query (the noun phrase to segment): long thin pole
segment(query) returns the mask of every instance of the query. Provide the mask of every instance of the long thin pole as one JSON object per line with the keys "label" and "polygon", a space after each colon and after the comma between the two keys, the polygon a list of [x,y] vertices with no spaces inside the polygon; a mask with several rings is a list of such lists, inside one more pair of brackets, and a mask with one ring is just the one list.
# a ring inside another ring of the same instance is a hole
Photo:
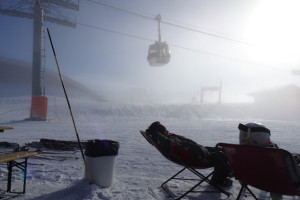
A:
{"label": "long thin pole", "polygon": [[56,55],[55,51],[50,34],[49,30],[47,27],[47,32],[49,37],[52,49],[55,59],[59,75],[60,79],[63,89],[67,102],[69,109],[73,124],[76,135],[81,152],[84,163],[87,176],[88,180],[88,181],[91,185],[91,180],[89,172],[85,158],[82,147],[79,136],[75,122],[72,111],[70,103],[68,97],[63,80],[60,69]]}

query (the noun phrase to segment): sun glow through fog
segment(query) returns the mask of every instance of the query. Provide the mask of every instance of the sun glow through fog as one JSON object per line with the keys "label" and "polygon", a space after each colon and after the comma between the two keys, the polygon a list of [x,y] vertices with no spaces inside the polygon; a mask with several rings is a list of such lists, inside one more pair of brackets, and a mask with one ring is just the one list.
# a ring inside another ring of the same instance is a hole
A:
{"label": "sun glow through fog", "polygon": [[299,62],[300,54],[300,1],[296,0],[265,0],[258,5],[251,16],[249,16],[249,20],[246,29],[246,36],[248,39],[254,46],[251,53],[251,56],[258,61],[270,64],[289,63]]}

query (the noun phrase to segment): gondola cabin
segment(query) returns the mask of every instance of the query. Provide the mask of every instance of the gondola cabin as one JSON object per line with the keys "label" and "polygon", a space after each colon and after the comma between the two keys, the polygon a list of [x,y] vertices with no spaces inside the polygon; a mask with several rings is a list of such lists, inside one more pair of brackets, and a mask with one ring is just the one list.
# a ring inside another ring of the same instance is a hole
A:
{"label": "gondola cabin", "polygon": [[170,61],[170,55],[169,48],[166,42],[155,41],[155,43],[149,46],[149,49],[147,59],[151,67],[152,66],[162,66],[166,64]]}

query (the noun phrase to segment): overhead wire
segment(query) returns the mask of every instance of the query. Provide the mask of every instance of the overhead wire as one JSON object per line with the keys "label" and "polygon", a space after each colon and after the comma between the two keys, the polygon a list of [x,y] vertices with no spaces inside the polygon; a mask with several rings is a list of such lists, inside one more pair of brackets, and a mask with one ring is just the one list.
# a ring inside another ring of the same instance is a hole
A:
{"label": "overhead wire", "polygon": [[[246,64],[258,67],[259,65],[260,69],[262,67],[267,68],[267,66],[252,62],[246,61],[247,60],[238,59],[233,57],[225,56],[218,54],[213,53],[201,50],[193,49],[170,43],[169,42],[169,46],[170,46],[181,49],[196,53],[198,53],[207,55],[221,58],[234,61],[237,62]],[[133,38],[142,40],[147,41],[153,42],[153,39],[150,39],[148,38],[135,35],[121,32],[120,31],[116,31],[111,29],[93,25],[85,24],[86,23],[77,22],[78,25],[84,26],[90,28],[96,29],[102,31],[109,32]],[[280,71],[286,71],[278,68],[272,68]]]}
{"label": "overhead wire", "polygon": [[205,34],[211,36],[216,37],[227,40],[234,42],[240,43],[246,45],[253,46],[252,44],[244,41],[231,38],[223,36],[218,35],[211,33],[195,29],[173,23],[164,21],[161,21],[161,23],[172,26],[183,29],[199,33]]}
{"label": "overhead wire", "polygon": [[[233,61],[251,65],[254,66],[266,68],[270,68],[271,67],[265,65],[236,58],[213,53],[201,50],[193,49],[174,44],[168,43],[170,47],[171,46],[182,49],[192,52],[199,53],[203,54],[231,60]],[[210,36],[219,38],[249,46],[254,46],[254,45],[250,43],[245,41],[232,38],[215,34],[186,26],[185,26],[170,22],[161,20],[161,23],[186,30],[202,34],[205,34]],[[86,0],[88,1],[98,5],[101,6],[128,14],[148,20],[155,21],[155,17],[139,13],[136,11],[132,11],[128,10],[101,2],[94,0]],[[147,41],[154,41],[150,39],[143,37],[125,33],[98,26],[90,25],[82,23],[77,23],[77,24],[100,30],[122,35]],[[278,71],[287,71],[282,69],[273,67],[271,68]]]}
{"label": "overhead wire", "polygon": [[[246,45],[254,45],[248,42],[236,39],[229,37],[219,35],[205,31],[189,27],[166,21],[162,20],[161,19],[161,23],[171,26],[186,30],[194,32],[201,34],[204,34],[209,36],[216,37],[222,39],[228,40],[234,42],[240,43]],[[92,0],[86,0],[100,6],[106,7],[114,10],[123,12],[134,16],[149,20],[154,21],[155,21],[155,17],[149,16],[132,11],[117,7],[103,3],[98,1]]]}
{"label": "overhead wire", "polygon": [[[202,30],[207,31],[212,33],[213,32],[217,34],[226,35],[228,35],[228,34],[218,31],[210,29],[204,28],[206,27],[201,27],[197,25],[193,25],[188,23],[176,20],[168,18],[164,16],[164,19],[170,22],[177,23],[175,24],[180,24],[184,25],[188,27],[193,27],[199,30]],[[141,14],[142,15],[146,15],[151,16],[152,20],[153,18],[153,13],[145,12],[147,11],[135,10],[130,10],[133,12],[137,13],[137,12]],[[233,36],[232,34],[231,38]],[[237,36],[236,36],[236,37],[240,38]],[[229,37],[231,36],[227,36]]]}
{"label": "overhead wire", "polygon": [[143,37],[129,34],[113,30],[106,28],[105,28],[98,26],[86,24],[79,22],[77,22],[78,25],[85,26],[91,28],[100,30],[113,33],[123,35],[134,38],[143,40],[153,42],[153,41],[154,40],[150,39]]}
{"label": "overhead wire", "polygon": [[143,18],[149,20],[153,21],[154,19],[154,17],[152,17],[140,14],[136,12],[131,11],[121,8],[109,5],[98,1],[92,0],[86,0],[90,2],[91,2],[100,6],[106,7],[111,9],[123,12],[134,16]]}
{"label": "overhead wire", "polygon": [[[186,30],[191,31],[198,33],[204,34],[215,37],[228,40],[231,41],[241,43],[247,45],[251,45],[250,43],[235,39],[228,37],[215,34],[204,31],[186,26],[180,25],[176,23],[165,21],[161,21],[161,23]],[[193,52],[204,54],[221,58],[233,60],[234,61],[252,65],[265,67],[267,66],[263,65],[257,63],[251,62],[244,60],[222,55],[209,52],[201,50],[193,49],[174,44],[170,44],[168,45],[178,48]],[[98,5],[101,6],[118,11],[131,15],[142,18],[148,20],[155,21],[155,18],[151,16],[148,16],[145,14],[138,13],[137,11],[132,11],[117,7],[104,3],[94,0],[86,0],[88,1]],[[104,31],[122,35],[146,41],[153,41],[152,39],[125,33],[98,26],[90,25],[78,22],[76,24]],[[284,71],[281,69],[276,69],[282,71]],[[25,0],[23,3],[25,4]]]}

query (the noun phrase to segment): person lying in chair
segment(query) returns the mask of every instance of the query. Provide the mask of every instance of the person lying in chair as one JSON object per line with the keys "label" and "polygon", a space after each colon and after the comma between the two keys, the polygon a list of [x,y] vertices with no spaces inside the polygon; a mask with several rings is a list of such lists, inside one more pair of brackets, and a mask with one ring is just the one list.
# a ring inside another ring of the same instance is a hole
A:
{"label": "person lying in chair", "polygon": [[[226,159],[222,151],[217,147],[205,147],[191,140],[180,135],[175,134],[168,131],[165,126],[160,123],[161,122],[156,121],[151,124],[146,131],[146,132],[150,134],[153,139],[162,146],[165,151],[170,151],[174,156],[178,156],[179,162],[187,162],[185,163],[193,162],[192,158],[196,158],[202,162],[205,166],[210,167],[214,167],[214,172],[211,179],[211,183],[215,185],[224,186],[232,186],[232,180],[230,179],[231,175],[231,169],[227,163]],[[177,148],[180,147],[184,148],[185,152],[183,152],[181,148]],[[184,153],[186,152],[190,154]]]}
{"label": "person lying in chair", "polygon": [[[251,145],[264,147],[279,148],[277,144],[273,143],[270,138],[271,134],[270,130],[263,125],[259,123],[252,123],[242,124],[240,123],[238,127],[239,131],[239,141],[241,145]],[[295,184],[299,184],[300,178],[300,155],[298,154],[292,154],[294,158],[298,174],[291,173],[293,174],[292,178]],[[270,193],[271,198],[274,200],[280,200],[282,199],[282,195],[280,194]],[[290,163],[291,165],[294,163]]]}

